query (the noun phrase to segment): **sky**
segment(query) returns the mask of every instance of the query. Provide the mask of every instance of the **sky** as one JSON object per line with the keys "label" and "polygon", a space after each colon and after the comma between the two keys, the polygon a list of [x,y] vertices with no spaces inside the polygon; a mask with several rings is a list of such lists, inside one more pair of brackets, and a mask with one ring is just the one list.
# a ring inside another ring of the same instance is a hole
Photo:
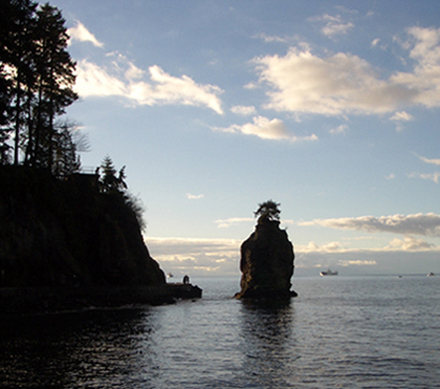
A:
{"label": "sky", "polygon": [[295,275],[316,275],[328,267],[344,275],[440,273],[440,213],[439,192],[440,166],[440,2],[403,0],[376,1],[202,0],[123,1],[117,0],[57,0],[50,2],[62,10],[71,40],[68,49],[77,64],[76,90],[81,98],[66,111],[90,141],[90,150],[81,154],[82,166],[95,169],[108,154],[118,169],[125,165],[129,190],[143,202],[147,227],[143,235],[150,252],[164,271],[179,276],[239,276],[240,245],[253,231],[256,223],[253,213],[260,203],[270,199],[280,203],[282,227],[286,229],[295,251]]}

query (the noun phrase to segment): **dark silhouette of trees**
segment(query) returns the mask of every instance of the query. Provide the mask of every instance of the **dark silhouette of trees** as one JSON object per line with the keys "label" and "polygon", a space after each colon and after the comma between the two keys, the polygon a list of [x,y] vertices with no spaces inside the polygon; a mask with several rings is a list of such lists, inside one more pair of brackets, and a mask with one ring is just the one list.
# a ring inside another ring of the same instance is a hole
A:
{"label": "dark silhouette of trees", "polygon": [[269,200],[265,202],[257,205],[260,207],[254,212],[254,216],[257,217],[259,216],[258,220],[258,224],[266,220],[271,220],[269,221],[277,220],[277,222],[280,218],[279,214],[280,216],[281,211],[279,209],[280,204],[273,201],[273,200]]}
{"label": "dark silhouette of trees", "polygon": [[127,186],[124,180],[126,178],[125,171],[125,166],[122,167],[117,176],[117,172],[114,166],[111,158],[107,155],[105,156],[100,168],[102,171],[102,175],[99,180],[100,184],[101,192],[106,193],[117,193],[115,192],[123,193]]}
{"label": "dark silhouette of trees", "polygon": [[73,148],[65,146],[73,142],[72,133],[64,128],[56,125],[56,118],[65,113],[65,108],[72,104],[78,97],[73,88],[75,81],[75,64],[67,51],[68,37],[65,22],[60,11],[55,7],[45,4],[40,6],[31,0],[0,0],[1,7],[0,20],[0,164],[10,163],[10,155],[13,150],[13,165],[23,164],[27,166],[50,169],[55,174],[59,172],[60,150],[66,149],[70,153]]}
{"label": "dark silhouette of trees", "polygon": [[129,192],[128,187],[125,181],[126,176],[125,171],[125,165],[117,172],[112,160],[107,154],[104,159],[100,167],[98,168],[97,173],[99,177],[98,180],[101,193],[112,196],[120,197],[129,210],[134,214],[139,225],[142,231],[146,229],[146,224],[143,218],[144,208],[140,200],[135,196]]}

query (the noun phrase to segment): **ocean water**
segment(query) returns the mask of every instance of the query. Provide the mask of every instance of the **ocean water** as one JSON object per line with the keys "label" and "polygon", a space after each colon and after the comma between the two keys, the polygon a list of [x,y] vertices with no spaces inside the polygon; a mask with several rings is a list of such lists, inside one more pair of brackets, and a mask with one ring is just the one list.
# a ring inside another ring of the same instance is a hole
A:
{"label": "ocean water", "polygon": [[182,301],[174,305],[154,307],[126,307],[118,309],[102,309],[34,315],[0,316],[0,388],[323,388],[440,388],[440,277],[413,276],[339,277],[294,277],[294,288],[300,295],[289,303],[272,305],[238,301],[230,298],[239,288],[239,279],[199,279],[191,281],[204,289],[204,298],[193,301]]}

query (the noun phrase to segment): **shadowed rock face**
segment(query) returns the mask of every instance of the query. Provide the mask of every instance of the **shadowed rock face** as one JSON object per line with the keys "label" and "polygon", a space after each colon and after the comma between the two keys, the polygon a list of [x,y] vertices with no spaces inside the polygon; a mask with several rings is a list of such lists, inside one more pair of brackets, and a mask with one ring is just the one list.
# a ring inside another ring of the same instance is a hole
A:
{"label": "shadowed rock face", "polygon": [[165,284],[165,276],[158,264],[150,255],[144,243],[139,225],[134,213],[126,204],[120,194],[110,195],[99,193],[95,177],[79,176],[63,181],[57,180],[45,171],[36,171],[23,168],[1,167],[0,175],[0,287],[109,286],[149,286]]}
{"label": "shadowed rock face", "polygon": [[261,219],[257,225],[254,232],[250,236],[241,246],[241,254],[240,269],[242,273],[241,284],[241,292],[236,295],[237,298],[285,298],[297,296],[295,292],[290,290],[291,286],[290,281],[294,271],[294,258],[293,245],[289,240],[286,231],[279,228],[279,221],[266,219]]}

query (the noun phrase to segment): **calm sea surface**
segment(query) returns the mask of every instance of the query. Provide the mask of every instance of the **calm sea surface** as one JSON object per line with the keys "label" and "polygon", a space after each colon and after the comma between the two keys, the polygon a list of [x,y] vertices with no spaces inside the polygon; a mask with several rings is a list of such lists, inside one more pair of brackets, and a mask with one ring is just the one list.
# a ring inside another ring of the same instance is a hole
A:
{"label": "calm sea surface", "polygon": [[402,277],[338,277],[294,278],[294,288],[300,295],[289,304],[274,306],[236,301],[230,297],[239,290],[239,279],[195,279],[191,281],[204,289],[204,298],[196,301],[184,301],[174,305],[155,307],[129,307],[122,309],[81,311],[19,316],[0,316],[0,387],[5,388],[385,388],[440,388],[440,277],[412,276]]}

